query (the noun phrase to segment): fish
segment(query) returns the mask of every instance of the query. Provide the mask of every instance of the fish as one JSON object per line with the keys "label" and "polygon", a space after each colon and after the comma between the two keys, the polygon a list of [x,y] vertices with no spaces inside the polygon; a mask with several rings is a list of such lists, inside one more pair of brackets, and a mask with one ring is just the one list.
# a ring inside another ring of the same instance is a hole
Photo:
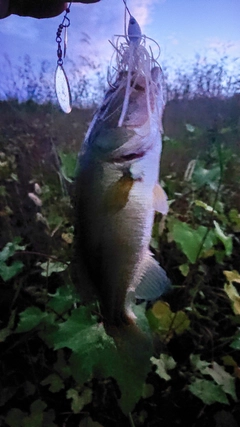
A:
{"label": "fish", "polygon": [[136,298],[150,301],[158,298],[170,289],[170,282],[165,272],[151,254],[149,246],[155,211],[166,215],[168,209],[167,196],[158,181],[162,146],[161,138],[162,128],[162,117],[164,106],[162,87],[162,72],[160,67],[154,66],[151,70],[151,81],[149,82],[140,73],[131,73],[129,97],[127,109],[122,125],[118,126],[125,97],[129,76],[127,72],[120,72],[114,85],[107,93],[102,105],[93,118],[79,153],[75,187],[75,263],[78,269],[79,289],[87,300],[96,295],[100,302],[101,311],[105,324],[118,326],[127,325],[135,321],[130,302]]}
{"label": "fish", "polygon": [[[95,298],[99,300],[105,329],[115,328],[115,337],[117,328],[123,332],[124,326],[136,325],[136,319],[131,306],[137,300],[154,301],[170,289],[170,282],[164,270],[153,257],[149,249],[154,216],[156,211],[166,215],[168,210],[167,197],[159,182],[160,162],[162,147],[162,117],[165,104],[163,90],[163,74],[151,47],[149,52],[146,47],[146,39],[154,42],[160,53],[160,47],[154,40],[142,35],[140,26],[129,10],[124,0],[125,8],[129,15],[128,33],[123,36],[118,36],[115,44],[111,43],[115,50],[116,64],[108,80],[110,88],[107,92],[103,101],[93,118],[79,153],[75,184],[75,224],[74,263],[77,274],[77,286],[84,302]],[[127,333],[128,338],[135,335],[136,328],[132,327]]]}

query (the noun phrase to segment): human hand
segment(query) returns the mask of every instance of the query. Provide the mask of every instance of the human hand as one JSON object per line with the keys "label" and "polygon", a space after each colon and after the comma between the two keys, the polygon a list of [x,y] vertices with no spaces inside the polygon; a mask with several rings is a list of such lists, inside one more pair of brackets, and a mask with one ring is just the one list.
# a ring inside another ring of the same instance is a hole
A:
{"label": "human hand", "polygon": [[[0,0],[0,19],[8,16],[12,14],[16,14],[22,16],[28,16],[38,18],[47,18],[59,15],[61,13],[66,9],[68,4],[63,0]],[[82,3],[95,3],[101,0],[74,0],[71,2]]]}

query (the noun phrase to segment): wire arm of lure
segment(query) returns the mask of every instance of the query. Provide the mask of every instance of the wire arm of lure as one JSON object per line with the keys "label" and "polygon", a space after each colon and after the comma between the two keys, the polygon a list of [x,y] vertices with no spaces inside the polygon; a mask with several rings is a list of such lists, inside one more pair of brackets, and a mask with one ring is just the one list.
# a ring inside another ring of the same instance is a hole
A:
{"label": "wire arm of lure", "polygon": [[[114,90],[119,90],[124,88],[124,98],[118,123],[119,127],[123,126],[126,115],[127,115],[130,97],[135,88],[135,86],[140,79],[144,78],[145,82],[145,91],[149,120],[151,120],[152,112],[151,100],[154,96],[156,88],[156,84],[152,77],[152,69],[156,66],[161,68],[157,61],[161,52],[159,44],[153,39],[144,35],[142,35],[140,26],[127,7],[126,0],[122,0],[125,6],[125,35],[115,35],[115,39],[114,42],[110,42],[114,49],[113,57],[112,57],[110,65],[111,72],[108,73],[108,82],[110,87]],[[126,31],[126,11],[129,15],[129,21],[128,28]],[[113,58],[116,60],[116,67],[112,66]],[[152,45],[146,46],[148,40]],[[155,47],[153,50],[153,46],[157,46],[157,50],[155,53]]]}
{"label": "wire arm of lure", "polygon": [[159,44],[153,39],[149,37],[145,36],[144,36],[146,39],[151,41],[156,45],[158,49],[158,53],[156,57],[157,58],[154,58],[153,51],[152,52],[152,48],[149,44],[149,49],[151,53],[152,57],[152,59],[154,62],[158,62],[157,61],[161,54],[161,49]]}
{"label": "wire arm of lure", "polygon": [[131,92],[131,84],[132,74],[138,62],[138,48],[141,42],[142,35],[140,26],[136,20],[131,14],[126,4],[125,0],[123,0],[125,6],[125,10],[127,10],[130,16],[127,35],[125,29],[125,36],[128,46],[128,65],[127,76],[126,89],[121,114],[118,122],[118,126],[121,127],[123,124],[124,119],[126,115],[129,103],[129,100]]}
{"label": "wire arm of lure", "polygon": [[118,47],[114,45],[114,43],[110,40],[108,40],[109,42],[117,52],[120,56],[123,56],[121,52],[118,48]]}
{"label": "wire arm of lure", "polygon": [[[58,65],[62,65],[63,64],[63,60],[62,57],[65,57],[66,53],[66,47],[67,35],[66,30],[70,25],[70,20],[68,17],[69,12],[70,14],[71,1],[69,5],[66,9],[62,21],[58,28],[56,35],[56,41],[58,45],[57,53],[58,59]],[[62,41],[62,33],[63,29],[65,30],[64,41],[64,56],[62,53],[62,49],[61,45]]]}
{"label": "wire arm of lure", "polygon": [[124,6],[125,4],[125,10],[130,14],[128,15],[132,16],[126,2],[126,0],[123,0]]}

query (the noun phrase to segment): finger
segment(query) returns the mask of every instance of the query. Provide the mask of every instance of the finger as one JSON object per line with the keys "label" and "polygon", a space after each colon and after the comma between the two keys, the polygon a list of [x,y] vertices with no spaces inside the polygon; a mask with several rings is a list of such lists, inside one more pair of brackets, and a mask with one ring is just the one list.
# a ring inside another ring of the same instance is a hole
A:
{"label": "finger", "polygon": [[0,19],[5,18],[9,13],[8,14],[9,4],[9,0],[0,0]]}
{"label": "finger", "polygon": [[[47,18],[56,16],[63,12],[67,7],[68,3],[63,0],[0,0],[0,17],[4,17],[12,14],[16,14],[22,16],[28,16],[38,18]],[[94,3],[100,0],[75,0],[74,3]]]}

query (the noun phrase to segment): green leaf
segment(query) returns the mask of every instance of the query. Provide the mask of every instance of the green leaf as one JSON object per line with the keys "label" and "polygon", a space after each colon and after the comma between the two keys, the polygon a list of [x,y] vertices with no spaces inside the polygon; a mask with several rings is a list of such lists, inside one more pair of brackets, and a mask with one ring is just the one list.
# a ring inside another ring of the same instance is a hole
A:
{"label": "green leaf", "polygon": [[190,324],[190,321],[188,317],[185,312],[181,311],[177,311],[179,312],[173,313],[172,320],[172,324],[171,329],[178,335],[182,334],[183,332],[187,330]]}
{"label": "green leaf", "polygon": [[79,307],[73,311],[66,321],[59,324],[58,331],[53,334],[52,338],[55,350],[66,347],[69,348],[75,352],[78,352],[84,350],[86,351],[87,347],[95,342],[96,336],[98,336],[98,328],[97,324],[96,319],[91,313],[88,307]]}
{"label": "green leaf", "polygon": [[145,334],[150,334],[149,328],[149,324],[146,315],[146,309],[144,304],[140,304],[138,305],[133,305],[132,310],[133,308],[133,312],[136,317],[136,323],[138,327],[141,331],[147,333]]}
{"label": "green leaf", "polygon": [[7,193],[6,187],[2,185],[0,185],[0,197],[6,197]]}
{"label": "green leaf", "polygon": [[219,132],[221,134],[231,133],[232,132],[232,128],[230,127],[224,127],[226,128],[222,128]]}
{"label": "green leaf", "polygon": [[33,402],[30,408],[30,415],[29,415],[17,408],[14,408],[9,411],[6,417],[6,422],[9,427],[57,427],[53,422],[55,416],[54,411],[51,410],[47,412],[43,411],[48,407],[43,401],[39,400]]}
{"label": "green leaf", "polygon": [[72,350],[73,354],[70,358],[70,362],[72,374],[77,381],[82,384],[92,378],[94,374],[94,369],[102,369],[96,367],[101,363],[105,356],[104,355],[109,349],[114,348],[115,352],[117,351],[112,338],[106,335],[103,325],[97,323],[95,316],[92,316],[91,311],[91,307],[81,307],[74,310],[67,320],[58,325],[58,330],[48,334],[48,339],[53,345],[56,350],[66,347]]}
{"label": "green leaf", "polygon": [[197,370],[204,374],[206,369],[210,364],[209,362],[205,361],[200,359],[200,355],[196,354],[191,354],[190,356],[190,360],[191,364],[195,370]]}
{"label": "green leaf", "polygon": [[41,382],[41,385],[45,386],[46,385],[50,385],[49,390],[53,393],[57,392],[64,388],[64,383],[60,376],[54,373],[52,374],[51,374]]}
{"label": "green leaf", "polygon": [[72,181],[76,174],[76,171],[77,157],[75,152],[71,152],[65,153],[61,151],[60,150],[59,154],[61,161],[61,171],[64,177],[67,181],[72,182]]}
{"label": "green leaf", "polygon": [[171,378],[167,371],[170,370],[174,369],[176,367],[176,363],[174,359],[166,354],[161,354],[160,358],[158,359],[154,357],[151,357],[151,362],[157,366],[156,373],[162,378],[167,381],[171,380]]}
{"label": "green leaf", "polygon": [[230,345],[231,348],[238,350],[240,350],[240,330],[235,336],[234,340],[233,341]]}
{"label": "green leaf", "polygon": [[237,270],[227,271],[226,270],[222,272],[224,273],[224,274],[229,283],[236,282],[236,283],[240,283],[240,275]]}
{"label": "green leaf", "polygon": [[[147,374],[150,369],[150,358],[152,350],[151,339],[146,332],[142,332],[134,325],[121,329],[118,336],[118,330],[116,330],[117,335],[114,342],[112,337],[106,334],[103,324],[97,323],[97,318],[90,313],[95,306],[82,306],[74,310],[66,320],[58,324],[58,329],[51,331],[41,331],[41,338],[56,350],[66,347],[72,350],[72,354],[69,359],[69,364],[71,373],[80,388],[85,383],[93,378],[104,378],[113,377],[117,382],[121,392],[120,406],[124,413],[131,411],[141,396],[143,386],[145,382]],[[136,311],[139,315],[138,323],[144,328],[148,328],[147,320],[142,315],[144,311],[143,307],[138,307]]]}
{"label": "green leaf", "polygon": [[237,402],[237,398],[235,388],[235,378],[225,371],[224,367],[219,365],[219,364],[214,361],[212,364],[212,368],[208,367],[206,368],[205,373],[211,376],[217,384],[221,386],[223,391],[228,394]]}
{"label": "green leaf", "polygon": [[172,318],[171,315],[172,313],[170,308],[168,304],[162,301],[159,301],[155,303],[151,309],[147,310],[146,315],[147,318],[150,326],[153,331],[161,333],[163,336],[169,332],[169,330],[171,323]]}
{"label": "green leaf", "polygon": [[35,401],[31,404],[30,408],[31,412],[32,413],[36,413],[41,414],[47,407],[46,403],[39,399]]}
{"label": "green leaf", "polygon": [[230,256],[232,253],[232,238],[231,236],[227,236],[225,235],[220,227],[220,226],[217,221],[213,221],[215,227],[215,231],[216,235],[223,244],[225,248],[225,252],[227,256]]}
{"label": "green leaf", "polygon": [[222,360],[224,364],[224,366],[228,366],[237,367],[238,365],[236,361],[234,360],[232,356],[228,355],[221,357]]}
{"label": "green leaf", "polygon": [[223,272],[227,279],[229,283],[224,285],[224,289],[227,294],[233,305],[233,310],[235,314],[239,315],[240,313],[240,296],[236,288],[232,283],[233,282],[240,283],[240,275],[236,270],[230,271],[226,271],[226,270]]}
{"label": "green leaf", "polygon": [[190,124],[186,123],[185,125],[188,132],[193,133],[194,132],[196,128]]}
{"label": "green leaf", "polygon": [[55,415],[53,410],[45,411],[47,407],[46,403],[42,401],[39,399],[32,403],[30,407],[30,411],[31,411],[30,415],[25,417],[22,421],[21,427],[57,427],[53,422]]}
{"label": "green leaf", "polygon": [[0,253],[0,275],[4,281],[8,281],[9,280],[16,275],[21,271],[24,265],[21,261],[13,261],[10,266],[5,263],[11,257],[15,254],[16,251],[20,251],[25,249],[26,246],[20,246],[19,243],[22,239],[19,237],[15,237],[12,242],[7,243]]}
{"label": "green leaf", "polygon": [[114,369],[116,362],[119,358],[117,352],[116,347],[112,338],[106,335],[105,331],[102,325],[97,326],[95,324],[85,330],[85,338],[83,333],[82,336],[82,341],[79,334],[80,343],[74,346],[74,352],[69,360],[72,374],[79,385],[83,385],[87,381],[94,377],[101,378],[112,376],[108,373]]}
{"label": "green leaf", "polygon": [[232,303],[233,310],[236,315],[239,315],[240,313],[240,296],[235,286],[230,283],[224,285],[224,290],[228,296]]}
{"label": "green leaf", "polygon": [[42,276],[47,277],[54,273],[59,273],[66,270],[68,266],[67,264],[59,262],[48,261],[40,264],[40,265],[44,271],[41,274]]}
{"label": "green leaf", "polygon": [[[65,346],[72,349],[73,353],[69,360],[72,374],[74,378],[80,386],[93,378],[104,378],[113,377],[117,382],[121,392],[120,406],[124,413],[131,411],[141,396],[142,390],[147,374],[150,369],[151,341],[147,334],[140,331],[135,327],[130,326],[122,330],[118,337],[117,335],[114,342],[113,338],[107,335],[102,324],[96,323],[96,320],[91,314],[88,307],[81,307],[74,311],[70,318],[65,322],[59,325],[59,331],[54,335],[53,339],[55,348],[61,348]],[[139,323],[144,323],[142,318]]]}
{"label": "green leaf", "polygon": [[13,408],[7,413],[6,420],[6,424],[10,427],[20,427],[22,426],[22,422],[24,418],[27,415],[19,409],[17,408]]}
{"label": "green leaf", "polygon": [[183,332],[187,330],[190,324],[190,320],[185,312],[181,311],[175,312],[177,313],[172,312],[168,304],[162,301],[157,301],[152,308],[147,311],[146,315],[148,319],[151,329],[157,332],[164,338],[168,337],[169,340],[173,335],[174,332],[179,335],[183,333]]}
{"label": "green leaf", "polygon": [[77,390],[73,389],[68,390],[67,395],[67,399],[72,399],[72,402],[71,407],[74,413],[76,414],[80,413],[84,406],[92,402],[92,389],[85,387],[80,395],[79,392]]}
{"label": "green leaf", "polygon": [[208,233],[208,229],[204,226],[200,226],[196,229],[194,229],[189,225],[176,219],[175,218],[170,226],[172,235],[174,240],[184,253],[187,257],[191,263],[195,263],[198,256],[201,256],[203,250],[207,250],[211,248],[217,240],[212,229]]}
{"label": "green leaf", "polygon": [[216,166],[211,169],[207,169],[202,166],[198,163],[197,164],[194,170],[192,179],[197,188],[200,188],[205,185],[208,185],[211,189],[216,190],[220,177],[220,167]]}
{"label": "green leaf", "polygon": [[229,217],[231,224],[232,222],[232,227],[234,232],[240,232],[240,214],[237,209],[231,209],[229,212]]}
{"label": "green leaf", "polygon": [[179,266],[179,269],[184,277],[186,277],[188,275],[189,271],[189,265],[187,264],[183,264]]}
{"label": "green leaf", "polygon": [[71,309],[74,303],[79,302],[80,299],[74,287],[69,285],[58,288],[55,294],[50,295],[51,298],[47,305],[48,307],[52,309],[57,313],[61,314]]}
{"label": "green leaf", "polygon": [[204,209],[208,212],[210,213],[215,212],[213,213],[217,214],[217,211],[215,210],[213,210],[212,206],[207,205],[206,203],[200,200],[195,200],[194,202],[196,206],[202,207]]}
{"label": "green leaf", "polygon": [[18,274],[22,269],[24,265],[21,261],[15,261],[10,265],[9,266],[4,263],[1,263],[0,266],[0,275],[4,281],[8,281],[9,280]]}
{"label": "green leaf", "polygon": [[6,261],[15,254],[16,250],[17,251],[25,250],[26,246],[20,246],[19,244],[21,240],[21,238],[19,237],[15,237],[12,242],[7,243],[0,253],[0,263]]}
{"label": "green leaf", "polygon": [[42,320],[48,317],[48,313],[42,311],[37,307],[28,307],[24,312],[20,313],[20,320],[16,329],[15,333],[20,333],[29,331],[33,329],[40,324]]}
{"label": "green leaf", "polygon": [[10,335],[11,335],[15,320],[16,314],[16,310],[12,310],[11,313],[9,321],[7,327],[0,330],[0,343],[5,341],[6,338]]}
{"label": "green leaf", "polygon": [[[136,326],[128,326],[126,329],[116,342],[117,344],[118,350],[116,355],[112,361],[109,372],[110,376],[116,379],[121,392],[121,398],[119,404],[123,412],[127,414],[132,411],[141,397],[143,388],[146,380],[147,375],[151,368],[150,357],[153,353],[151,337],[145,333],[136,330]],[[112,356],[109,353],[108,360]],[[131,330],[127,328],[133,328]]]}
{"label": "green leaf", "polygon": [[[153,385],[148,383],[145,383],[143,386],[142,394],[142,398],[145,399],[146,399],[153,396],[154,394],[154,390],[155,390]],[[158,360],[157,358],[156,360]],[[152,358],[151,359],[152,361]]]}
{"label": "green leaf", "polygon": [[211,381],[203,379],[195,379],[193,383],[188,387],[191,392],[197,397],[202,400],[204,404],[209,405],[213,404],[217,402],[224,404],[229,404],[228,400],[225,393],[220,385],[216,384],[215,384]]}

